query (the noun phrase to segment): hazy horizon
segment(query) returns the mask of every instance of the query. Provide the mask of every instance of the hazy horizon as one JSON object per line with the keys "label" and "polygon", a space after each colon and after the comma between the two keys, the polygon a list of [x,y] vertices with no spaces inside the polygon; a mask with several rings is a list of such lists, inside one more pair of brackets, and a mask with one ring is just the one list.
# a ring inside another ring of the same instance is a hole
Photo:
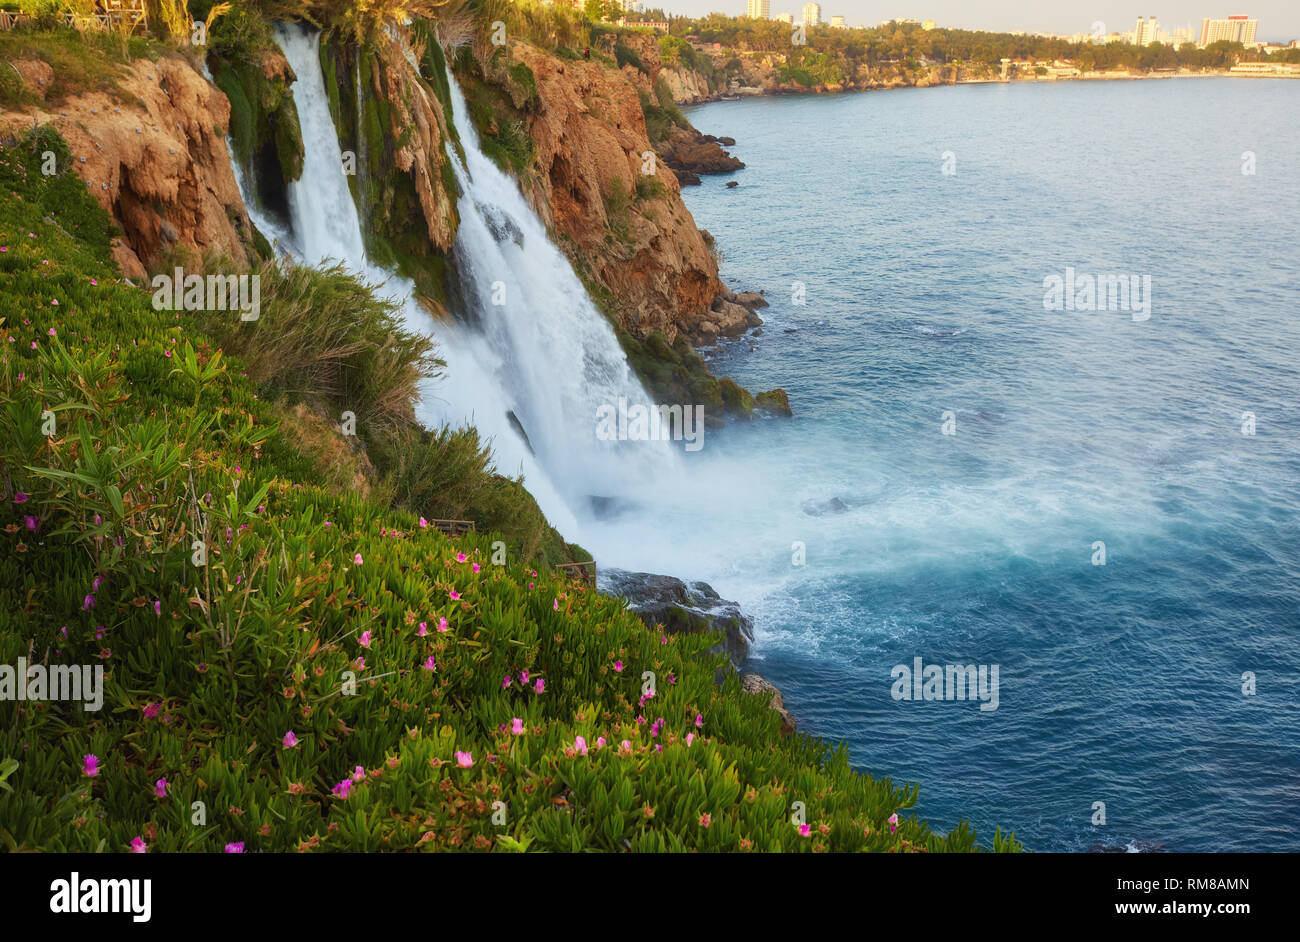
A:
{"label": "hazy horizon", "polygon": [[[1003,32],[1014,30],[1068,34],[1090,32],[1093,22],[1105,22],[1108,33],[1132,30],[1138,17],[1155,15],[1165,30],[1188,26],[1198,28],[1203,17],[1220,18],[1244,13],[1259,20],[1258,40],[1283,42],[1300,37],[1300,5],[1279,0],[1230,7],[1210,0],[1187,0],[1154,4],[1148,7],[1114,0],[1058,0],[1049,7],[1018,2],[988,2],[973,5],[963,0],[923,0],[880,3],[873,0],[820,0],[823,19],[844,14],[849,25],[870,25],[896,18],[932,19],[940,26]],[[746,0],[641,0],[646,8],[663,7],[669,14],[699,16],[718,11],[732,16],[745,14]],[[798,19],[804,0],[771,0],[771,14],[793,13]]]}

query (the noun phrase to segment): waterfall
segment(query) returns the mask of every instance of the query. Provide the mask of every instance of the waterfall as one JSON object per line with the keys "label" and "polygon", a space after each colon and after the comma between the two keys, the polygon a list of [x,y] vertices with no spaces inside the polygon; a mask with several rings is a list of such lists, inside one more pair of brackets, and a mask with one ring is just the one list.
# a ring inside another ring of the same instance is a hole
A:
{"label": "waterfall", "polygon": [[[504,473],[519,473],[550,522],[570,539],[581,539],[581,521],[591,516],[592,498],[628,498],[650,493],[658,476],[675,467],[678,459],[667,442],[598,441],[595,411],[603,405],[650,402],[630,368],[611,326],[589,298],[566,257],[550,242],[544,226],[522,197],[516,182],[482,154],[455,77],[448,74],[453,97],[453,116],[466,161],[447,146],[460,190],[460,225],[454,251],[468,310],[455,312],[455,322],[435,321],[415,299],[411,281],[371,264],[365,252],[359,215],[347,182],[320,63],[319,32],[280,23],[275,37],[298,79],[293,88],[305,148],[302,178],[288,186],[291,232],[269,225],[280,250],[307,264],[340,263],[401,304],[407,328],[432,335],[447,366],[442,376],[421,386],[417,416],[427,427],[473,425],[490,444],[497,467]],[[256,203],[237,170],[237,179],[251,215]],[[265,213],[254,218],[262,229]]]}
{"label": "waterfall", "polygon": [[492,375],[504,388],[543,465],[556,481],[563,481],[572,497],[629,497],[641,488],[662,486],[662,475],[675,469],[678,458],[666,442],[599,442],[595,433],[595,413],[603,404],[648,403],[649,398],[631,369],[613,329],[521,193],[517,182],[483,154],[461,90],[448,70],[454,121],[466,159],[462,164],[449,141],[446,146],[461,192],[456,258],[463,291],[479,332],[493,356]]}

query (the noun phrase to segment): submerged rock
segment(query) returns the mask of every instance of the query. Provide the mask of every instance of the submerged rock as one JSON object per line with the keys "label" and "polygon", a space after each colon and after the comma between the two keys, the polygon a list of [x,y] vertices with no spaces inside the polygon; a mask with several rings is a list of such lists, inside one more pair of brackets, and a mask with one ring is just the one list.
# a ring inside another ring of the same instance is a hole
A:
{"label": "submerged rock", "polygon": [[650,627],[661,625],[668,634],[696,634],[708,631],[722,631],[722,639],[709,653],[725,653],[737,669],[745,662],[754,639],[752,619],[743,614],[736,603],[722,599],[714,589],[706,583],[697,581],[688,583],[673,576],[605,568],[598,572],[598,588],[603,594],[623,597],[627,600],[629,609],[635,613]]}

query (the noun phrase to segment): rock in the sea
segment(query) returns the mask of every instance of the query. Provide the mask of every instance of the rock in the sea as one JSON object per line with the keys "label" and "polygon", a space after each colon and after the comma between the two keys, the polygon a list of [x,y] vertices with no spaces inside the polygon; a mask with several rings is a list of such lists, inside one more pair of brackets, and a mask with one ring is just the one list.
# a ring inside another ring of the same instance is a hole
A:
{"label": "rock in the sea", "polygon": [[659,142],[659,153],[665,164],[673,170],[686,170],[698,174],[728,173],[746,167],[743,162],[727,153],[717,141],[708,140],[697,129],[675,127],[666,141]]}
{"label": "rock in the sea", "polygon": [[722,296],[718,296],[714,301],[711,307],[712,315],[710,319],[716,323],[720,333],[726,336],[739,336],[750,326],[759,326],[750,322],[754,315],[750,309],[733,301],[725,300]]}
{"label": "rock in the sea", "polygon": [[725,653],[736,668],[742,665],[747,657],[754,638],[752,620],[741,612],[736,603],[722,599],[712,587],[703,582],[687,582],[671,576],[614,569],[602,569],[598,575],[598,588],[601,593],[626,598],[629,608],[649,626],[661,625],[668,634],[695,634],[710,631],[722,631],[722,639],[709,653]]}
{"label": "rock in the sea", "polygon": [[757,308],[769,306],[762,292],[747,291],[737,293],[733,299],[738,303],[750,308]]}
{"label": "rock in the sea", "polygon": [[760,410],[787,417],[792,417],[793,413],[790,407],[786,391],[779,387],[772,390],[758,393],[755,397],[755,406]]}
{"label": "rock in the sea", "polygon": [[769,707],[779,713],[782,718],[782,723],[780,731],[782,735],[788,735],[794,732],[796,728],[795,722],[789,713],[784,707],[782,694],[777,688],[759,674],[755,672],[744,672],[740,677],[742,688],[746,693],[753,695],[763,695],[769,697]]}
{"label": "rock in the sea", "polygon": [[728,181],[726,184],[726,188],[735,188],[739,186],[738,181]]}

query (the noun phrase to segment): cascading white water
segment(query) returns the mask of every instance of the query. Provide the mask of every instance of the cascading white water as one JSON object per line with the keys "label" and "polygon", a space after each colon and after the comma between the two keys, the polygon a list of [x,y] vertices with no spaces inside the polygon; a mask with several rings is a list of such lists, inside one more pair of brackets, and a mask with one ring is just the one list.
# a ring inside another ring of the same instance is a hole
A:
{"label": "cascading white water", "polygon": [[[458,87],[449,73],[455,120],[466,162],[448,147],[460,190],[460,226],[455,250],[469,312],[456,323],[436,322],[416,300],[411,282],[371,264],[366,256],[359,215],[349,189],[320,64],[319,33],[281,23],[275,37],[297,77],[294,92],[305,152],[302,177],[288,186],[292,231],[286,232],[260,213],[254,218],[259,227],[275,235],[278,248],[309,264],[340,263],[401,304],[408,328],[434,335],[447,366],[443,376],[422,386],[417,416],[428,426],[473,424],[491,445],[496,464],[505,473],[522,473],[527,487],[551,523],[570,539],[579,540],[591,497],[627,497],[675,466],[677,457],[665,442],[601,442],[596,437],[596,409],[605,404],[648,402],[609,325],[510,178],[482,154]],[[237,170],[246,205],[254,212],[255,201]],[[512,413],[525,432],[527,441],[509,419]]]}
{"label": "cascading white water", "polygon": [[463,165],[448,142],[447,148],[461,192],[456,252],[463,288],[487,347],[494,354],[493,377],[505,388],[541,462],[574,500],[595,496],[624,498],[676,469],[677,457],[667,442],[599,441],[596,434],[596,411],[604,404],[616,407],[621,398],[631,403],[649,403],[648,396],[632,371],[612,328],[518,189],[518,184],[483,154],[463,96],[453,76],[448,72],[455,124],[465,156]]}

